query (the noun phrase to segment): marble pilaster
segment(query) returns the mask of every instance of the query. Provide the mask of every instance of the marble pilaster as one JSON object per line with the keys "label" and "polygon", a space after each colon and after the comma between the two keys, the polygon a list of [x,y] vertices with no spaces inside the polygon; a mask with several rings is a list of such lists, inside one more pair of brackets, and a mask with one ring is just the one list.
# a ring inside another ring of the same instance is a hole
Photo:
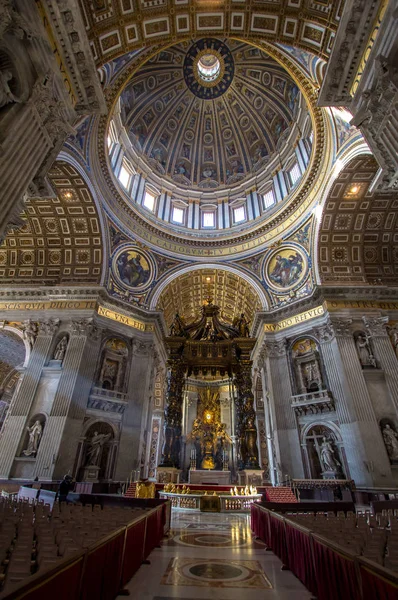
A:
{"label": "marble pilaster", "polygon": [[266,375],[265,366],[261,366],[261,375],[263,395],[264,409],[265,426],[267,446],[268,453],[269,469],[269,476],[272,483],[274,485],[277,483],[275,475],[276,474],[275,467],[276,469],[274,451],[272,439],[273,433],[271,425],[270,406],[270,400],[267,383]]}
{"label": "marble pilaster", "polygon": [[273,432],[276,458],[277,463],[275,467],[278,472],[282,471],[282,478],[287,474],[294,478],[304,478],[299,439],[293,408],[291,406],[291,398],[292,394],[285,340],[270,342],[265,342],[266,362],[267,375],[270,398],[269,406],[274,430]]}
{"label": "marble pilaster", "polygon": [[364,317],[363,320],[366,328],[373,341],[373,345],[376,358],[381,368],[384,372],[385,380],[387,384],[394,407],[397,416],[398,418],[398,360],[387,332],[386,327],[388,321],[388,317],[382,317],[370,318]]}
{"label": "marble pilaster", "polygon": [[[43,437],[38,451],[34,474],[41,480],[46,479],[51,479],[62,477],[64,473],[59,472],[56,477],[55,470],[69,412],[79,373],[82,366],[82,360],[90,325],[90,320],[73,320],[70,329],[70,336],[62,367],[62,372],[50,413],[43,433]],[[70,466],[73,462],[74,457],[69,456],[62,443],[62,463]]]}
{"label": "marble pilaster", "polygon": [[[354,403],[333,327],[330,324],[317,328],[316,333],[321,346],[322,355],[329,386],[334,398],[336,414],[343,443],[347,470],[346,476],[353,479],[357,482],[366,485],[371,485],[371,474],[364,467],[367,460],[366,452],[362,441],[360,429]],[[349,328],[346,335],[350,335]]]}
{"label": "marble pilaster", "polygon": [[2,430],[0,438],[0,478],[5,479],[9,478],[11,473],[13,463],[18,451],[22,451],[21,445],[23,440],[25,429],[28,423],[29,415],[40,379],[43,367],[46,361],[52,342],[54,336],[57,330],[59,323],[59,319],[50,319],[39,324],[39,330],[36,340],[30,338],[29,341],[32,346],[29,362],[22,377],[21,383],[13,399]]}
{"label": "marble pilaster", "polygon": [[143,342],[137,339],[133,341],[133,356],[129,378],[127,395],[128,405],[123,416],[122,429],[119,446],[119,451],[115,475],[115,479],[120,481],[127,480],[132,470],[139,469],[140,465],[141,447],[141,433],[145,426],[146,414],[144,410],[148,397],[149,388],[153,374],[153,362],[154,358],[153,345],[148,342]]}
{"label": "marble pilaster", "polygon": [[[391,479],[391,471],[389,462],[366,383],[358,356],[351,327],[351,319],[333,319],[332,322],[341,362],[338,366],[341,380],[344,386],[343,392],[338,401],[336,396],[336,408],[342,427],[342,434],[348,442],[346,453],[352,455],[349,466],[351,477],[356,480],[357,485],[384,485]],[[355,456],[359,451],[360,455]],[[350,424],[346,419],[350,419]]]}

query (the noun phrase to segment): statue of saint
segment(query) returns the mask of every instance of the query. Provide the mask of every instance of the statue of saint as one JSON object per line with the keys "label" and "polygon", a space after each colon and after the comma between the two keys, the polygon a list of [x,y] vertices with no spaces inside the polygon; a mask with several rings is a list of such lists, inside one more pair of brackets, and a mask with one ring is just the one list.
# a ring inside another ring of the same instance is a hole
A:
{"label": "statue of saint", "polygon": [[235,319],[233,323],[233,326],[237,329],[239,333],[239,337],[250,337],[249,323],[248,322],[244,314],[245,313],[241,313],[240,317]]}
{"label": "statue of saint", "polygon": [[387,451],[390,460],[398,460],[398,435],[392,428],[389,424],[386,424],[382,432],[383,438]]}
{"label": "statue of saint", "polygon": [[63,361],[66,351],[68,343],[68,339],[67,336],[63,336],[55,348],[53,357],[55,361],[56,360]]}
{"label": "statue of saint", "polygon": [[169,336],[186,337],[185,326],[183,319],[180,317],[178,313],[176,313],[175,317],[171,325],[169,333]]}
{"label": "statue of saint", "polygon": [[29,434],[29,439],[27,448],[22,452],[26,456],[34,456],[37,452],[38,448],[42,434],[42,426],[39,420],[36,420],[32,427],[25,427]]}
{"label": "statue of saint", "polygon": [[371,351],[370,345],[368,339],[365,334],[359,334],[356,340],[356,345],[360,361],[362,366],[368,366],[377,367],[376,362],[374,357]]}
{"label": "statue of saint", "polygon": [[10,103],[16,103],[20,100],[13,94],[9,84],[13,78],[12,72],[8,70],[0,70],[0,108]]}
{"label": "statue of saint", "polygon": [[390,328],[389,333],[390,337],[395,353],[398,359],[398,330],[394,327],[395,328]]}
{"label": "statue of saint", "polygon": [[110,439],[111,435],[110,433],[106,434],[99,434],[96,430],[93,436],[90,441],[86,456],[86,466],[98,466],[100,459],[102,449],[105,443]]}
{"label": "statue of saint", "polygon": [[339,470],[340,464],[335,457],[335,453],[331,443],[324,435],[320,450],[320,460],[323,471],[331,471],[335,472]]}
{"label": "statue of saint", "polygon": [[37,334],[37,325],[29,319],[24,322],[23,337],[28,343],[31,349],[33,348]]}

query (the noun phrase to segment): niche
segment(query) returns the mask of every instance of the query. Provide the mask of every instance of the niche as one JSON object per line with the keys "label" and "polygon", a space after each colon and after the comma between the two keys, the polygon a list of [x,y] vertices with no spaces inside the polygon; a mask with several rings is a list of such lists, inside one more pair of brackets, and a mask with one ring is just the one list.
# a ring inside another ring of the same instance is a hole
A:
{"label": "niche", "polygon": [[117,338],[111,338],[106,341],[102,351],[99,373],[97,380],[97,385],[103,389],[116,392],[124,392],[125,388],[126,370],[128,354],[128,349],[127,344],[124,340]]}
{"label": "niche", "polygon": [[292,349],[292,354],[293,366],[296,384],[296,394],[304,394],[313,393],[325,389],[323,378],[321,370],[319,351],[316,342],[310,338],[302,338],[294,342]]}

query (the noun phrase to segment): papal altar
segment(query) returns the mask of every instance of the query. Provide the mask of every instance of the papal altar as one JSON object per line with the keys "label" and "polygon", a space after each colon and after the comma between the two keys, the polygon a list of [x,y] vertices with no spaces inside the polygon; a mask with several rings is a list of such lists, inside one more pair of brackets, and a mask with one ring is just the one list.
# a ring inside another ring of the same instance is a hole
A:
{"label": "papal altar", "polygon": [[189,484],[227,485],[231,485],[231,475],[230,471],[204,470],[189,470]]}

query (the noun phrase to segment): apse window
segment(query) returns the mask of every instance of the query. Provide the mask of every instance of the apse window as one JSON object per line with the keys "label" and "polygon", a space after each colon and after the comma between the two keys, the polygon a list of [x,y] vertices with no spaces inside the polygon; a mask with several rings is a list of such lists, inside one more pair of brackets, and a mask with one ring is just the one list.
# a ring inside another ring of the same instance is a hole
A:
{"label": "apse window", "polygon": [[275,204],[275,198],[274,193],[272,189],[271,189],[263,195],[263,203],[264,209],[270,208],[271,206]]}
{"label": "apse window", "polygon": [[175,223],[182,224],[183,224],[184,220],[184,210],[180,208],[174,207],[173,208],[172,215],[172,219]]}
{"label": "apse window", "polygon": [[234,209],[234,223],[240,223],[246,220],[244,205],[240,207]]}
{"label": "apse window", "polygon": [[146,190],[145,193],[143,204],[144,207],[150,211],[154,212],[155,200],[156,198],[154,194]]}
{"label": "apse window", "polygon": [[128,172],[126,168],[122,165],[121,169],[120,170],[118,178],[121,184],[122,184],[127,190],[129,185],[131,177],[130,173]]}
{"label": "apse window", "polygon": [[297,162],[293,165],[294,166],[289,169],[288,174],[291,186],[294,186],[296,182],[300,179],[301,175],[301,172]]}
{"label": "apse window", "polygon": [[215,225],[215,216],[213,212],[204,212],[203,215],[203,227],[214,227]]}

